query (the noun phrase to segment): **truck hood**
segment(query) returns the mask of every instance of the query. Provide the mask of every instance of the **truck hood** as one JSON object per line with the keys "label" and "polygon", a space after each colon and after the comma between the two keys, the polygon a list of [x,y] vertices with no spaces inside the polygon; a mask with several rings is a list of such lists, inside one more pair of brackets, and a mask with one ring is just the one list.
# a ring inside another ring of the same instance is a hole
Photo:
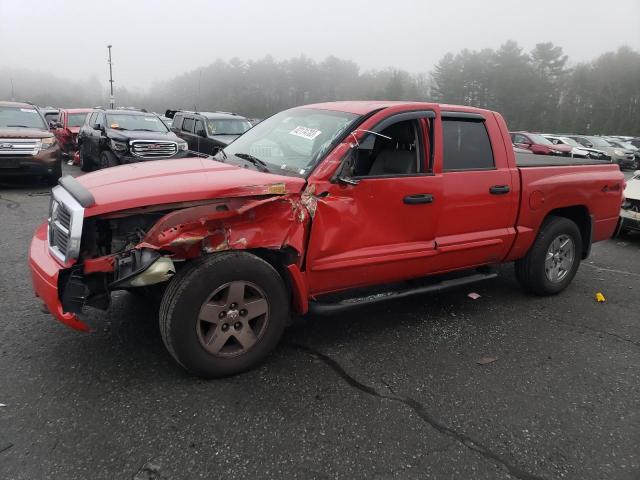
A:
{"label": "truck hood", "polygon": [[256,196],[279,195],[301,192],[306,182],[301,178],[266,173],[204,158],[183,158],[185,159],[151,161],[123,165],[102,170],[79,177],[76,180],[91,192],[96,202],[84,212],[87,217],[134,208],[163,204],[224,198]]}
{"label": "truck hood", "polygon": [[45,130],[32,128],[0,128],[0,138],[10,138],[14,139],[19,138],[23,138],[28,139],[33,138],[38,139],[51,137],[54,135],[50,132]]}
{"label": "truck hood", "polygon": [[222,144],[227,145],[234,141],[240,135],[214,135],[210,137],[210,138]]}
{"label": "truck hood", "polygon": [[163,133],[161,132],[129,131],[128,130],[108,129],[108,134],[109,138],[122,141],[133,140],[158,140],[182,142],[183,141],[172,132]]}

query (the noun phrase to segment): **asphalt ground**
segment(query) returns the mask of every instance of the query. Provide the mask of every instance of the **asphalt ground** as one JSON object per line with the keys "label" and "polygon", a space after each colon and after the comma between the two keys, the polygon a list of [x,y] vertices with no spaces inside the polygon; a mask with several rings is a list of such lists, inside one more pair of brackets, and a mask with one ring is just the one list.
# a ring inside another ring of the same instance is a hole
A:
{"label": "asphalt ground", "polygon": [[[195,479],[199,478],[358,479],[556,479],[640,479],[640,234],[598,243],[568,289],[557,297],[537,298],[519,290],[510,265],[504,266],[498,279],[435,295],[426,295],[334,316],[310,318],[289,328],[280,346],[261,367],[240,376],[207,382],[187,375],[166,353],[157,328],[156,307],[128,293],[117,294],[110,313],[92,312],[102,326],[91,335],[72,331],[41,312],[32,292],[26,260],[29,237],[47,214],[48,189],[29,182],[0,184],[0,479]],[[607,302],[596,303],[595,292],[603,292]],[[472,291],[481,295],[475,301],[466,295]]]}

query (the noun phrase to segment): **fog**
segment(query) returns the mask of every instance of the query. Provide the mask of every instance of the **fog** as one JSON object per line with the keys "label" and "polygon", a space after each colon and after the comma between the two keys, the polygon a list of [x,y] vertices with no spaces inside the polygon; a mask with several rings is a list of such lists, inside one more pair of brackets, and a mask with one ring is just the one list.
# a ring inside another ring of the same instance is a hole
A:
{"label": "fog", "polygon": [[392,67],[414,73],[429,72],[444,54],[465,49],[497,48],[510,38],[529,51],[539,42],[552,42],[562,47],[573,63],[588,61],[623,44],[640,50],[640,2],[636,0],[591,0],[533,1],[495,0],[480,2],[475,0],[441,1],[412,0],[376,1],[300,1],[282,0],[264,1],[178,1],[111,0],[106,2],[30,0],[0,0],[0,67],[34,70],[78,81],[95,77],[107,88],[106,44],[113,44],[114,77],[118,86],[145,91],[155,82],[170,79],[186,71],[211,64],[217,59],[227,60],[237,57],[245,61],[259,59],[269,54],[278,60],[304,55],[318,61],[330,56],[355,61],[362,70]]}

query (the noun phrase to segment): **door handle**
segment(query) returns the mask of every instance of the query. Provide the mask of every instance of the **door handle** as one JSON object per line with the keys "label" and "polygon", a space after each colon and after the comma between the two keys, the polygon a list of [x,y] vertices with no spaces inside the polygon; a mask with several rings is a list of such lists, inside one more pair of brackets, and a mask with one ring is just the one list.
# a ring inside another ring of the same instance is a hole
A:
{"label": "door handle", "polygon": [[507,185],[496,185],[489,188],[489,193],[497,195],[506,194],[510,192],[510,187]]}
{"label": "door handle", "polygon": [[434,199],[433,194],[424,193],[426,194],[419,194],[411,195],[404,197],[403,202],[408,205],[419,204],[428,204],[433,203]]}

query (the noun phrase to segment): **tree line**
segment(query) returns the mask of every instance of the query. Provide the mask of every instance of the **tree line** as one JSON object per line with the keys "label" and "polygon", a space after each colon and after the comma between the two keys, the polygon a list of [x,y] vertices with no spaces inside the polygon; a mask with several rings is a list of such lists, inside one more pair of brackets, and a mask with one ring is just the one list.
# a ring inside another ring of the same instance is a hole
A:
{"label": "tree line", "polygon": [[[262,118],[284,109],[307,103],[352,99],[417,100],[469,105],[496,110],[502,113],[511,128],[537,131],[605,134],[640,135],[640,54],[626,46],[604,54],[590,62],[571,65],[562,48],[551,43],[539,43],[528,53],[514,41],[508,41],[497,49],[463,50],[456,54],[449,53],[441,59],[430,74],[413,74],[401,69],[363,70],[353,61],[330,57],[318,62],[304,56],[278,61],[270,56],[254,61],[222,60],[155,84],[145,92],[119,87],[115,92],[117,105],[143,107],[151,111],[162,112],[167,108],[232,111],[251,117]],[[69,106],[108,105],[108,93],[104,85],[94,77],[82,82],[64,80],[48,74],[6,68],[0,68],[0,99],[8,99],[12,96],[8,78],[13,79],[14,96],[42,105]]]}

